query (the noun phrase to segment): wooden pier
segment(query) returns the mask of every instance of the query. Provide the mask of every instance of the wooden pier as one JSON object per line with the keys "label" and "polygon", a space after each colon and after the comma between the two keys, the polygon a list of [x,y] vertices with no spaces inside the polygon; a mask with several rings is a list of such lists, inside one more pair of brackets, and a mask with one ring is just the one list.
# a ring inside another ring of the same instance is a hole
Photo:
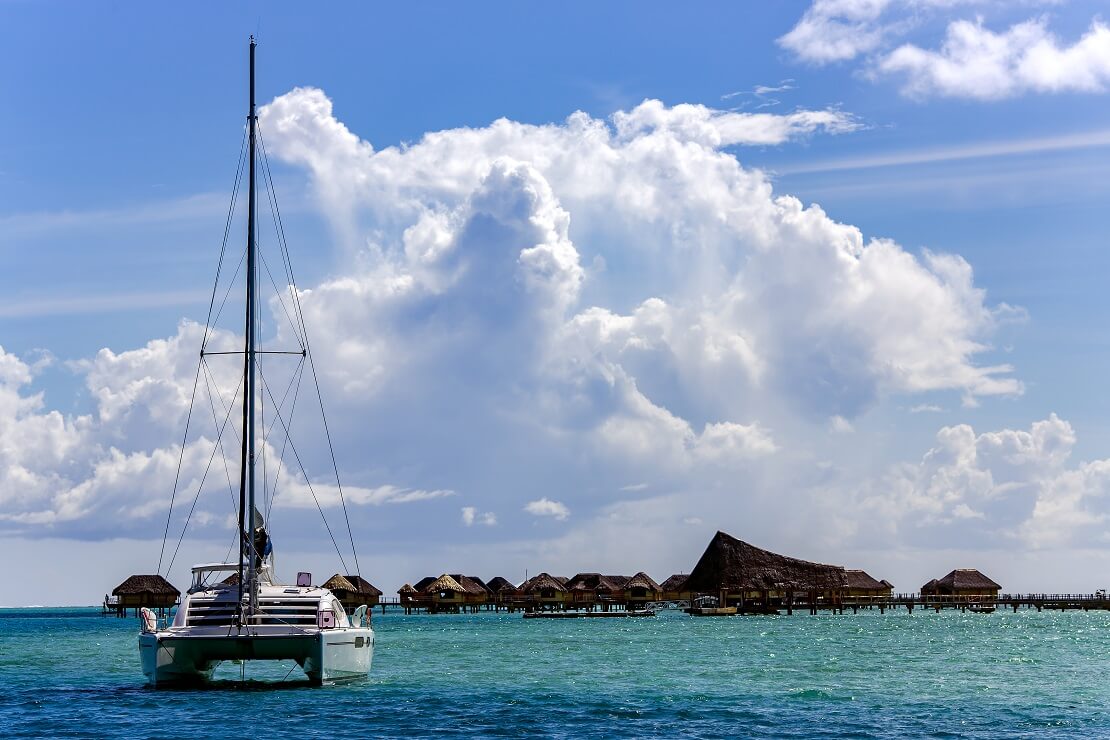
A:
{"label": "wooden pier", "polygon": [[939,596],[916,593],[885,596],[829,596],[810,594],[763,595],[757,598],[743,599],[729,607],[696,607],[686,610],[693,615],[717,615],[728,609],[738,615],[810,613],[812,616],[824,611],[843,615],[846,611],[856,614],[863,610],[884,612],[904,609],[910,614],[924,610],[940,613],[943,609],[975,613],[988,613],[1006,608],[1016,613],[1020,609],[1071,611],[1110,610],[1110,598],[1101,592],[1092,594],[1000,594],[996,597],[982,596]]}
{"label": "wooden pier", "polygon": [[634,617],[654,617],[657,613],[653,610],[628,610],[626,611],[609,611],[605,612],[593,611],[539,611],[525,612],[522,616],[527,619],[560,619],[583,618],[611,618]]}

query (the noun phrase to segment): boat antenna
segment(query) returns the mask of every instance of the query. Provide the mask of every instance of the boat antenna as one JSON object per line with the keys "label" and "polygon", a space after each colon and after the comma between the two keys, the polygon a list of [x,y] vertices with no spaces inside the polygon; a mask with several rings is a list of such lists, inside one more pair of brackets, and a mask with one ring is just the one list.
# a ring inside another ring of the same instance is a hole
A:
{"label": "boat antenna", "polygon": [[246,582],[248,597],[245,612],[248,617],[254,614],[257,604],[254,531],[255,493],[255,411],[256,381],[256,277],[257,273],[255,235],[256,195],[256,156],[257,120],[255,104],[255,37],[251,35],[249,45],[248,194],[245,347],[243,385],[243,433],[241,443],[241,465],[239,509],[240,540],[238,570],[240,612],[243,613],[243,567],[244,555],[247,562],[247,575]]}

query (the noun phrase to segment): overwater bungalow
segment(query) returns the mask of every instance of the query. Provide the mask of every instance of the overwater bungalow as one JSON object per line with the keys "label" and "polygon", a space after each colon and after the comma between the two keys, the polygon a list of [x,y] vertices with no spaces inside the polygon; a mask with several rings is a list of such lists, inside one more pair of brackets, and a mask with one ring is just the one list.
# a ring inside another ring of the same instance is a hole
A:
{"label": "overwater bungalow", "polygon": [[495,595],[505,590],[516,590],[516,586],[512,582],[505,578],[500,576],[493,577],[486,584],[487,588]]}
{"label": "overwater bungalow", "polygon": [[674,574],[660,584],[661,592],[661,600],[670,601],[689,600],[691,597],[689,590],[683,590],[683,587],[688,577],[686,574]]}
{"label": "overwater bungalow", "polygon": [[839,599],[847,588],[847,575],[843,567],[811,562],[777,554],[757,547],[718,531],[691,572],[682,588],[696,598],[700,595],[715,597],[720,607],[738,606],[740,611],[764,611],[794,600],[794,594],[805,594],[812,604],[819,598]]}
{"label": "overwater bungalow", "polygon": [[855,569],[846,569],[847,583],[846,595],[857,597],[890,597],[893,587],[883,581],[876,580],[863,570]]}
{"label": "overwater bungalow", "polygon": [[428,585],[436,581],[438,577],[432,576],[427,576],[417,581],[414,585],[415,590],[418,592],[424,592]]}
{"label": "overwater bungalow", "polygon": [[565,586],[556,578],[547,573],[541,573],[522,584],[521,589],[525,596],[530,597],[533,606],[540,609],[565,609],[569,599],[569,595]]}
{"label": "overwater bungalow", "polygon": [[413,585],[406,583],[398,590],[399,600],[400,606],[407,606],[411,604],[415,596],[419,593]]}
{"label": "overwater bungalow", "polygon": [[522,594],[518,587],[504,577],[498,576],[493,578],[486,584],[491,593],[491,598],[494,603],[499,605],[510,604],[519,600]]}
{"label": "overwater bungalow", "polygon": [[466,602],[467,590],[451,575],[443,574],[420,589],[419,593],[427,598],[429,611],[451,611],[458,612]]}
{"label": "overwater bungalow", "polygon": [[178,600],[181,592],[160,575],[132,575],[110,592],[114,598],[113,604],[117,613],[121,616],[129,609],[137,610],[143,607],[155,609],[161,614],[165,614]]}
{"label": "overwater bungalow", "polygon": [[660,600],[662,591],[660,585],[643,572],[639,572],[624,583],[623,594],[627,609],[644,608],[647,603]]}
{"label": "overwater bungalow", "polygon": [[592,610],[599,607],[606,611],[613,605],[623,601],[623,584],[629,579],[621,576],[609,576],[598,573],[580,573],[569,579],[565,586],[568,593],[568,608]]}
{"label": "overwater bungalow", "polygon": [[372,607],[378,606],[382,592],[365,579],[357,575],[342,575],[337,573],[324,583],[323,587],[332,591],[346,609],[353,611],[363,604]]}
{"label": "overwater bungalow", "polygon": [[488,594],[492,594],[492,591],[484,580],[477,576],[466,576],[471,580],[482,588]]}
{"label": "overwater bungalow", "polygon": [[476,610],[490,601],[490,591],[484,582],[480,579],[476,577],[459,574],[450,574],[450,577],[463,587],[465,593],[464,598],[465,605],[473,610]]}
{"label": "overwater bungalow", "polygon": [[934,579],[922,586],[921,591],[922,596],[986,597],[997,598],[1001,586],[976,569],[956,569],[939,579]]}

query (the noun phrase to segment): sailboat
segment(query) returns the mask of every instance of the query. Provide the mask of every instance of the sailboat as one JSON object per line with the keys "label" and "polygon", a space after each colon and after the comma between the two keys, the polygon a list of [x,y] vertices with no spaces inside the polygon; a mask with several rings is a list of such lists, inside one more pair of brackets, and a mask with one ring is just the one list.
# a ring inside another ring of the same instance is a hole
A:
{"label": "sailboat", "polygon": [[[162,625],[151,611],[142,609],[139,647],[142,669],[149,684],[155,686],[209,679],[218,665],[226,661],[296,661],[312,684],[324,684],[368,676],[374,649],[374,636],[365,604],[349,615],[339,599],[327,589],[313,584],[310,573],[299,573],[295,584],[281,584],[275,575],[271,536],[256,499],[257,435],[266,433],[266,425],[256,430],[256,404],[267,390],[259,364],[260,356],[268,352],[259,349],[258,279],[259,275],[256,227],[256,148],[259,136],[255,102],[255,39],[250,37],[250,94],[248,124],[249,163],[247,220],[245,345],[242,351],[206,353],[242,355],[242,423],[238,509],[238,560],[193,566],[191,585],[181,601],[171,624]],[[311,360],[302,321],[297,337],[304,342],[299,352],[274,352],[268,354],[300,354],[300,361]],[[202,345],[200,362],[205,363],[206,350]],[[280,404],[276,413],[285,427]],[[292,313],[301,320],[299,304]],[[261,470],[265,494],[266,469]],[[294,283],[289,291],[297,301]],[[287,246],[281,253],[288,260]]]}

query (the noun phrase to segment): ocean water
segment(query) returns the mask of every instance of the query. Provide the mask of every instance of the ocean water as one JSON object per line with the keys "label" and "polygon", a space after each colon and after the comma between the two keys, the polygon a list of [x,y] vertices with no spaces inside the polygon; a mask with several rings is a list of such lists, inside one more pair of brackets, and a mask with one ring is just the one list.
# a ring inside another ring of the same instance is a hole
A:
{"label": "ocean water", "polygon": [[896,736],[981,737],[1110,736],[1110,612],[960,614],[955,612],[693,618],[674,611],[643,619],[523,620],[519,614],[373,616],[377,639],[373,670],[365,682],[316,688],[305,684],[292,664],[246,664],[243,684],[238,666],[222,667],[212,688],[184,690],[145,689],[137,655],[138,620],[101,617],[95,609],[0,609],[0,731],[7,737],[103,737],[152,738],[263,737],[338,738],[430,735],[573,737],[892,737]]}

